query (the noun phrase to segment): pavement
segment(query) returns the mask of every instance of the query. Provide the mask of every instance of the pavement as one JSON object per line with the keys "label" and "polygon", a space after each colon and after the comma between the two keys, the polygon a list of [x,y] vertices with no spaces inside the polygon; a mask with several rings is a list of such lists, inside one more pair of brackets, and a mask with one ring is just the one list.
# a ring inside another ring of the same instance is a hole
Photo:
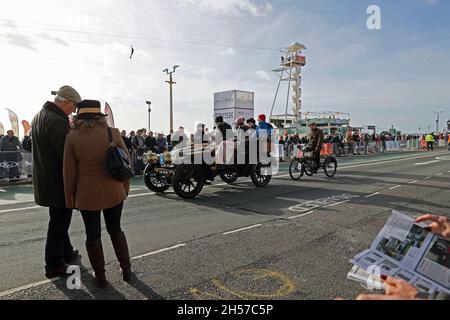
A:
{"label": "pavement", "polygon": [[291,180],[287,172],[287,164],[283,164],[280,172],[267,188],[258,189],[245,179],[232,186],[217,182],[205,188],[198,198],[191,200],[181,200],[171,190],[159,196],[147,190],[139,178],[133,181],[131,194],[125,205],[122,221],[129,243],[133,268],[137,276],[130,285],[121,280],[114,254],[105,229],[103,234],[109,286],[102,290],[91,285],[90,267],[84,247],[85,234],[80,213],[74,213],[70,233],[73,245],[81,250],[81,290],[68,290],[65,279],[45,280],[43,273],[43,253],[48,218],[47,209],[34,205],[31,186],[0,187],[0,299],[239,299],[279,299],[288,300],[352,298],[366,290],[359,284],[345,278],[351,267],[349,259],[369,247],[394,208],[416,217],[423,213],[450,214],[450,152],[438,151],[433,153],[411,152],[380,154],[365,157],[339,158],[338,174],[331,180],[322,174],[297,181]]}

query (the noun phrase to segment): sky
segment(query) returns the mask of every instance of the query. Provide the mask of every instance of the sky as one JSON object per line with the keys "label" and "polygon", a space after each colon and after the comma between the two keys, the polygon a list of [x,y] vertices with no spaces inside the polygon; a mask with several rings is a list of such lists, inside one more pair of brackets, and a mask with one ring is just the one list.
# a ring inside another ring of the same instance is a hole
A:
{"label": "sky", "polygon": [[[14,110],[21,120],[31,120],[46,101],[52,99],[50,92],[64,85],[74,86],[84,99],[94,99],[109,103],[113,109],[117,128],[129,130],[148,126],[146,100],[152,100],[151,130],[167,132],[169,127],[169,93],[166,75],[162,71],[175,65],[180,65],[174,76],[174,125],[193,129],[195,123],[201,121],[212,127],[214,92],[236,89],[255,92],[255,114],[269,114],[277,85],[277,75],[270,71],[278,67],[282,49],[297,41],[305,44],[308,64],[302,71],[303,111],[336,111],[350,113],[352,126],[376,125],[380,128],[395,127],[406,132],[427,131],[435,126],[435,111],[444,111],[441,120],[450,119],[450,1],[443,0],[143,0],[0,0],[0,120],[7,130],[10,126],[5,107]],[[368,30],[366,22],[369,16],[366,11],[369,5],[378,5],[381,10],[381,30]],[[129,60],[131,44],[135,49],[134,59]],[[276,107],[276,113],[283,113],[282,101]]]}

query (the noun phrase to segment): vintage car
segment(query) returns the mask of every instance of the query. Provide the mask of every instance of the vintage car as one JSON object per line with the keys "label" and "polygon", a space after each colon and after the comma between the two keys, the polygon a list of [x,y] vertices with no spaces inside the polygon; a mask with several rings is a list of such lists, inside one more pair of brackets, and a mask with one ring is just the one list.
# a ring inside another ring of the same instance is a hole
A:
{"label": "vintage car", "polygon": [[[257,187],[264,187],[268,185],[272,177],[271,162],[271,157],[261,160],[258,158],[254,165],[249,162],[242,164],[238,164],[236,152],[233,159],[229,159],[225,154],[226,147],[224,143],[218,146],[214,143],[209,144],[203,144],[200,148],[196,148],[192,145],[182,149],[158,155],[150,151],[144,155],[144,161],[146,165],[144,172],[144,181],[146,186],[151,190],[158,193],[164,192],[172,186],[176,194],[181,197],[187,199],[196,197],[202,190],[207,181],[212,182],[218,176],[226,183],[231,184],[241,177],[250,177],[253,184]],[[208,155],[211,161],[206,161],[202,155]],[[236,148],[235,142],[233,147]],[[198,157],[201,152],[200,159]]]}

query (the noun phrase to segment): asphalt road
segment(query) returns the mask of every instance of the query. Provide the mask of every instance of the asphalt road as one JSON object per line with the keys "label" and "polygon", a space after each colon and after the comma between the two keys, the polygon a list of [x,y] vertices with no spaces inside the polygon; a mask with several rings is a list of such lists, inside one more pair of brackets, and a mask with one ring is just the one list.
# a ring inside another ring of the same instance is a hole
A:
{"label": "asphalt road", "polygon": [[340,159],[338,173],[334,179],[327,179],[323,174],[297,182],[290,179],[284,167],[267,188],[257,189],[244,179],[233,186],[226,186],[219,182],[206,188],[198,198],[188,201],[179,199],[171,190],[162,195],[151,194],[138,179],[133,184],[133,191],[125,206],[123,221],[123,227],[128,237],[136,278],[132,284],[125,284],[120,280],[117,264],[105,230],[103,236],[110,286],[104,290],[99,290],[90,285],[89,264],[84,248],[84,229],[80,215],[75,212],[70,232],[73,244],[80,249],[83,257],[80,262],[82,269],[82,290],[68,290],[64,280],[46,281],[43,275],[43,253],[47,221],[47,209],[34,206],[30,186],[18,186],[0,189],[0,299],[333,299],[337,297],[352,298],[365,289],[345,277],[351,267],[349,259],[369,246],[394,208],[415,216],[423,213],[450,214],[450,153],[441,151],[433,153],[413,152]]}

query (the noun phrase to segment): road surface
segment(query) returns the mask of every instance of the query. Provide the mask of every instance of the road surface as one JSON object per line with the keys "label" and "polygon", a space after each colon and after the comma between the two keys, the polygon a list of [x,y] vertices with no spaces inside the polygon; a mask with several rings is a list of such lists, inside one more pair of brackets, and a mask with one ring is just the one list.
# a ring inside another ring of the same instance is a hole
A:
{"label": "road surface", "polygon": [[432,153],[409,152],[340,159],[338,173],[334,179],[328,179],[322,174],[297,182],[290,179],[285,165],[267,188],[257,189],[249,181],[241,180],[234,186],[227,186],[219,182],[205,188],[199,197],[193,200],[180,200],[171,190],[160,196],[147,191],[139,179],[134,181],[130,198],[126,202],[123,217],[123,226],[128,238],[136,279],[131,285],[121,281],[113,252],[105,229],[103,233],[109,288],[102,290],[96,289],[90,282],[90,267],[84,247],[84,227],[79,213],[74,213],[70,233],[73,244],[82,252],[82,289],[69,291],[64,280],[49,281],[44,278],[43,265],[43,253],[48,218],[47,210],[34,205],[31,186],[0,187],[0,299],[332,299],[339,297],[350,299],[365,290],[358,284],[345,278],[351,267],[349,259],[369,246],[394,208],[415,216],[423,213],[450,214],[450,153],[442,151]]}

